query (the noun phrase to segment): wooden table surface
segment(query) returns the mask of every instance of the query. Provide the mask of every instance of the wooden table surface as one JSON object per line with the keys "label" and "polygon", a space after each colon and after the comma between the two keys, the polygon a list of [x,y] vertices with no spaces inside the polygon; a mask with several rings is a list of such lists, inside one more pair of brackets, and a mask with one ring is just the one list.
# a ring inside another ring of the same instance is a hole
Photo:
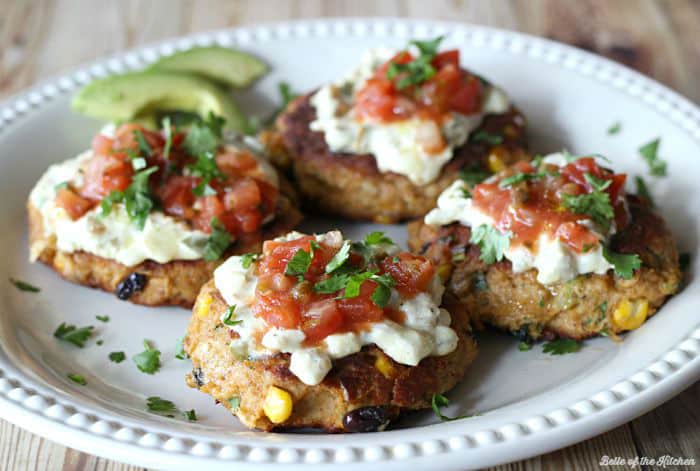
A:
{"label": "wooden table surface", "polygon": [[[131,47],[192,32],[267,21],[328,16],[398,16],[456,20],[511,29],[552,38],[594,51],[639,70],[668,85],[698,103],[700,98],[700,0],[473,0],[416,0],[412,1],[360,0],[333,1],[311,0],[192,1],[0,0],[0,99],[45,78],[67,71],[79,64]],[[669,456],[693,458],[700,464],[700,386],[699,382],[663,406],[610,432],[574,446],[522,462],[502,466],[497,469],[594,469],[603,455],[627,458]],[[41,438],[0,420],[0,470],[134,470],[139,468],[85,454]]]}

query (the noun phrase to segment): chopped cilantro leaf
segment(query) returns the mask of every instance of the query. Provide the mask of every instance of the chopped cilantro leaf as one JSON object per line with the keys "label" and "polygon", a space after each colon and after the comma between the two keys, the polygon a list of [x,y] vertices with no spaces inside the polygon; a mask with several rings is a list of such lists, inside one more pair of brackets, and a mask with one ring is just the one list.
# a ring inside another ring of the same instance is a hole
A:
{"label": "chopped cilantro leaf", "polygon": [[9,278],[10,283],[12,283],[18,290],[28,292],[36,293],[41,291],[41,289],[26,282],[13,278]]}
{"label": "chopped cilantro leaf", "polygon": [[290,276],[296,276],[302,279],[310,267],[312,260],[312,255],[304,250],[300,248],[293,256],[289,261],[285,269],[285,275]]}
{"label": "chopped cilantro leaf", "polygon": [[391,289],[387,285],[383,284],[378,284],[372,293],[370,297],[373,303],[379,307],[384,308],[388,303],[391,297]]}
{"label": "chopped cilantro leaf", "polygon": [[342,290],[347,284],[349,280],[350,276],[346,274],[335,274],[330,277],[324,280],[315,283],[314,287],[314,291],[318,293],[325,294],[330,294]]}
{"label": "chopped cilantro leaf", "polygon": [[515,185],[527,181],[531,181],[535,180],[540,179],[546,176],[546,173],[542,172],[536,173],[517,173],[511,176],[502,179],[499,183],[499,187],[502,188]]}
{"label": "chopped cilantro leaf", "polygon": [[172,401],[166,400],[156,396],[152,396],[147,398],[147,407],[148,411],[152,412],[169,417],[174,417],[174,413],[178,411],[175,405]]}
{"label": "chopped cilantro leaf", "polygon": [[109,322],[110,318],[109,316],[95,315],[96,319],[102,322]]}
{"label": "chopped cilantro leaf", "polygon": [[102,346],[104,342],[102,339],[100,339],[96,341],[96,345],[98,346]]}
{"label": "chopped cilantro leaf", "polygon": [[598,306],[598,308],[601,314],[601,318],[602,317],[606,316],[608,304],[607,300],[606,300]]}
{"label": "chopped cilantro leaf", "polygon": [[440,36],[432,40],[418,41],[414,41],[410,42],[420,50],[420,55],[413,60],[407,63],[401,63],[391,62],[387,68],[386,77],[390,80],[398,79],[395,84],[396,88],[400,90],[412,85],[417,85],[431,78],[437,72],[431,63],[437,53],[437,48],[444,37]]}
{"label": "chopped cilantro leaf", "polygon": [[193,190],[194,195],[199,197],[204,196],[210,196],[216,194],[215,190],[208,184],[215,178],[224,178],[224,175],[218,167],[215,158],[215,154],[212,152],[205,152],[201,154],[197,154],[195,163],[187,165],[187,169],[191,172],[193,176],[202,178],[201,180]]}
{"label": "chopped cilantro leaf", "polygon": [[510,233],[502,234],[496,229],[488,225],[484,224],[472,229],[470,242],[479,246],[481,254],[480,259],[487,264],[491,264],[501,260],[504,255],[504,251],[508,248],[510,241]]}
{"label": "chopped cilantro leaf", "polygon": [[370,271],[365,272],[357,273],[350,276],[347,280],[345,287],[344,294],[343,298],[351,298],[359,296],[360,292],[361,285],[367,280],[371,278],[374,273]]}
{"label": "chopped cilantro leaf", "polygon": [[212,261],[217,260],[222,257],[233,241],[232,236],[215,216],[211,222],[212,231],[205,244],[203,258],[207,261]]}
{"label": "chopped cilantro leaf", "polygon": [[233,326],[242,323],[242,320],[235,320],[235,312],[236,306],[234,305],[228,307],[222,319],[223,323],[228,326]]}
{"label": "chopped cilantro leaf", "polygon": [[113,191],[101,201],[101,213],[103,217],[110,214],[114,203],[124,203],[128,215],[131,221],[134,222],[139,229],[143,229],[146,219],[154,204],[148,184],[150,175],[157,171],[158,167],[151,167],[134,174],[132,181],[125,191]]}
{"label": "chopped cilantro leaf", "polygon": [[345,264],[345,263],[349,258],[351,245],[350,241],[346,240],[343,243],[343,244],[339,250],[328,263],[325,268],[325,272],[330,274]]}
{"label": "chopped cilantro leaf", "polygon": [[667,163],[658,156],[658,150],[660,143],[660,138],[656,138],[638,149],[640,154],[648,164],[651,176],[666,176]]}
{"label": "chopped cilantro leaf", "polygon": [[484,130],[479,130],[472,134],[470,138],[471,142],[477,143],[481,142],[486,143],[490,145],[497,145],[503,143],[504,139],[501,135],[490,133]]}
{"label": "chopped cilantro leaf", "polygon": [[176,342],[175,351],[175,358],[177,359],[184,360],[188,358],[187,354],[184,350],[184,336],[183,338],[179,338]]}
{"label": "chopped cilantro leaf", "polygon": [[614,215],[614,211],[607,192],[594,190],[593,192],[579,195],[562,194],[562,203],[565,208],[575,213],[588,215],[595,223],[605,229],[609,228]]}
{"label": "chopped cilantro leaf", "polygon": [[78,328],[76,326],[64,323],[61,323],[54,333],[54,337],[58,339],[72,344],[80,348],[84,348],[86,341],[93,335],[93,326],[89,326]]}
{"label": "chopped cilantro leaf", "polygon": [[225,122],[223,118],[217,116],[210,112],[206,119],[197,121],[192,124],[183,143],[183,147],[188,154],[197,157],[207,154],[215,154],[220,145],[223,136],[222,129]]}
{"label": "chopped cilantro leaf", "polygon": [[236,396],[229,398],[228,402],[230,406],[232,412],[234,412],[239,408],[240,404],[240,398]]}
{"label": "chopped cilantro leaf", "polygon": [[689,268],[691,260],[691,254],[687,252],[684,252],[679,255],[679,265],[680,269],[684,272]]}
{"label": "chopped cilantro leaf", "polygon": [[126,358],[126,354],[122,351],[117,351],[115,352],[111,352],[108,357],[110,361],[114,362],[115,363],[119,363],[123,362]]}
{"label": "chopped cilantro leaf", "polygon": [[375,231],[365,236],[364,241],[366,245],[392,244],[395,242],[390,238],[383,232],[379,231]]}
{"label": "chopped cilantro leaf", "polygon": [[460,176],[461,180],[471,187],[472,187],[480,183],[484,180],[489,177],[490,173],[485,170],[478,167],[465,167],[460,170]]}
{"label": "chopped cilantro leaf", "polygon": [[594,191],[603,191],[608,188],[611,184],[613,180],[608,180],[599,178],[590,173],[586,172],[584,175],[584,179],[589,183]]}
{"label": "chopped cilantro leaf", "polygon": [[171,119],[168,115],[162,119],[162,128],[165,139],[164,149],[162,154],[164,159],[167,160],[169,159],[170,153],[172,146],[173,140]]}
{"label": "chopped cilantro leaf", "polygon": [[252,253],[246,253],[241,256],[241,266],[246,269],[247,269],[251,266],[252,262],[256,261],[258,259],[259,255],[260,254]]}
{"label": "chopped cilantro leaf", "polygon": [[531,350],[533,346],[532,343],[521,341],[518,345],[518,350],[521,351],[527,351]]}
{"label": "chopped cilantro leaf", "polygon": [[611,135],[615,135],[619,133],[621,131],[622,127],[622,123],[618,121],[614,123],[607,129],[607,134]]}
{"label": "chopped cilantro leaf", "polygon": [[87,385],[87,382],[83,376],[78,374],[69,373],[67,376],[70,380],[78,384],[83,386]]}
{"label": "chopped cilantro leaf", "polygon": [[645,181],[640,175],[635,178],[637,190],[637,195],[647,200],[652,207],[654,206],[654,202],[649,189]]}
{"label": "chopped cilantro leaf", "polygon": [[535,169],[539,169],[545,157],[540,154],[536,154],[533,159],[531,163],[531,164]]}
{"label": "chopped cilantro leaf", "polygon": [[144,373],[153,374],[159,370],[161,365],[160,360],[160,351],[153,348],[148,340],[144,340],[143,342],[145,350],[133,357],[133,360],[139,370]]}
{"label": "chopped cilantro leaf", "polygon": [[547,342],[543,345],[543,353],[548,353],[552,355],[560,355],[577,352],[581,349],[581,343],[577,341],[570,339],[559,339]]}
{"label": "chopped cilantro leaf", "polygon": [[144,157],[148,157],[152,154],[152,150],[141,130],[135,130],[133,132],[136,140],[138,144],[140,154]]}
{"label": "chopped cilantro leaf", "polygon": [[450,421],[472,417],[467,415],[453,417],[449,417],[442,414],[440,410],[441,407],[446,407],[449,405],[449,401],[444,395],[440,394],[433,394],[431,404],[432,408],[437,417],[442,421]]}
{"label": "chopped cilantro leaf", "polygon": [[189,421],[197,421],[196,411],[193,409],[187,411],[184,411],[183,416]]}
{"label": "chopped cilantro leaf", "polygon": [[641,260],[637,254],[623,254],[610,251],[607,247],[603,246],[603,257],[613,266],[616,275],[624,279],[631,279],[633,276],[633,272],[641,267]]}
{"label": "chopped cilantro leaf", "polygon": [[105,197],[101,201],[101,216],[108,216],[111,212],[113,205],[122,201],[123,201],[124,195],[122,191],[115,190],[111,192]]}
{"label": "chopped cilantro leaf", "polygon": [[299,95],[292,91],[291,86],[286,82],[280,82],[278,85],[278,90],[280,95],[282,99],[282,109],[285,109],[289,103],[295,99]]}

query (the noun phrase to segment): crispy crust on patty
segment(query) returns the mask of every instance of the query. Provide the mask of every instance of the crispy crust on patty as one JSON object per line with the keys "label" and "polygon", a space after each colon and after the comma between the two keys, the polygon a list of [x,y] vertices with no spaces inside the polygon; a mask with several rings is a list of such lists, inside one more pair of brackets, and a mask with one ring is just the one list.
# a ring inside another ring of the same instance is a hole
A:
{"label": "crispy crust on patty", "polygon": [[517,109],[511,108],[507,113],[487,115],[479,128],[475,132],[480,130],[503,136],[503,143],[494,146],[481,142],[469,142],[454,150],[454,157],[445,166],[435,181],[421,186],[415,185],[405,176],[393,172],[381,173],[377,167],[375,158],[369,154],[358,155],[332,152],[326,143],[323,133],[311,131],[309,125],[317,117],[308,94],[292,102],[276,121],[276,129],[262,134],[261,139],[268,149],[275,164],[289,172],[309,208],[313,211],[354,219],[364,219],[384,223],[391,223],[421,216],[434,207],[439,194],[457,178],[461,168],[475,166],[485,169],[489,154],[496,152],[506,165],[529,157],[526,151],[525,118]]}
{"label": "crispy crust on patty", "polygon": [[[237,359],[229,346],[232,336],[231,331],[219,320],[228,307],[211,280],[205,285],[197,300],[184,344],[185,349],[194,364],[193,372],[187,376],[187,384],[212,396],[226,408],[231,409],[229,401],[232,397],[240,398],[240,406],[233,412],[246,426],[267,431],[310,427],[332,432],[344,432],[343,418],[349,412],[362,407],[375,407],[381,409],[388,419],[395,419],[402,410],[428,408],[433,394],[448,391],[459,381],[476,354],[476,344],[472,337],[467,313],[463,305],[454,302],[442,304],[452,315],[452,327],[460,338],[456,351],[441,357],[428,357],[414,367],[398,364],[373,345],[364,347],[361,352],[333,361],[333,368],[322,382],[315,386],[306,385],[289,371],[289,354],[281,354],[257,360]],[[263,412],[263,400],[270,386],[276,386],[290,393],[293,399],[293,412],[283,424],[272,424]],[[381,357],[390,365],[388,376],[378,370],[374,363]]]}
{"label": "crispy crust on patty", "polygon": [[53,269],[68,281],[114,293],[119,283],[133,273],[146,275],[146,284],[144,289],[133,293],[129,298],[130,302],[150,306],[178,305],[187,308],[192,306],[200,289],[211,277],[215,268],[229,256],[242,253],[257,252],[261,249],[263,241],[286,233],[295,227],[302,219],[302,215],[287,196],[281,193],[275,220],[266,226],[258,237],[238,240],[220,260],[209,262],[202,260],[177,260],[162,264],[151,260],[147,260],[135,266],[126,266],[116,261],[98,256],[84,251],[67,252],[56,249],[56,235],[44,233],[42,216],[39,210],[30,203],[27,204],[29,223],[29,240],[30,252],[37,255],[37,259]]}
{"label": "crispy crust on patty", "polygon": [[[632,219],[628,226],[612,238],[611,247],[615,252],[639,254],[643,265],[629,281],[615,276],[611,269],[606,275],[586,274],[568,282],[545,286],[536,281],[536,270],[513,274],[510,262],[506,260],[488,266],[479,259],[479,248],[469,243],[471,232],[468,227],[457,224],[439,227],[427,225],[421,220],[408,224],[410,250],[432,259],[446,273],[451,274],[447,289],[465,303],[477,324],[485,323],[513,333],[525,340],[530,339],[560,337],[583,339],[605,332],[615,334],[624,331],[612,321],[615,307],[624,299],[632,300],[645,299],[649,302],[649,316],[653,315],[669,296],[677,292],[682,281],[676,245],[663,219],[651,210],[647,204],[633,196],[627,196]],[[465,259],[453,263],[453,256],[463,254]]]}

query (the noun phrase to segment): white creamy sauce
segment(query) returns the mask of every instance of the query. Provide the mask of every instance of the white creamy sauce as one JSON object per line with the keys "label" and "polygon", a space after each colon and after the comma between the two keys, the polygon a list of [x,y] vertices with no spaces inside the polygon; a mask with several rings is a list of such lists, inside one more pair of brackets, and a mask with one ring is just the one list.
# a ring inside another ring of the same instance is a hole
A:
{"label": "white creamy sauce", "polygon": [[[398,363],[414,366],[427,356],[439,356],[452,352],[457,346],[458,338],[454,330],[449,327],[451,320],[449,313],[440,307],[444,287],[437,276],[433,279],[429,292],[419,294],[412,299],[404,300],[394,289],[388,306],[400,309],[405,314],[405,322],[401,324],[389,320],[373,323],[367,331],[357,333],[349,332],[328,335],[321,344],[315,347],[304,347],[305,334],[301,330],[270,328],[266,322],[252,313],[251,306],[254,301],[257,282],[254,262],[247,269],[242,266],[242,257],[233,256],[214,271],[214,284],[228,305],[235,305],[236,319],[242,322],[229,327],[239,334],[239,338],[232,340],[231,347],[240,358],[260,358],[280,352],[291,354],[290,371],[306,384],[313,385],[320,383],[332,367],[332,360],[359,352],[363,346],[374,344]],[[398,247],[391,245],[384,245],[376,248],[390,254],[398,252]],[[336,231],[316,236],[320,242],[325,237],[337,238],[340,234]],[[279,240],[291,240],[301,237],[300,233],[290,233]],[[259,344],[256,340],[255,332],[265,332]]]}
{"label": "white creamy sauce", "polygon": [[[486,114],[506,112],[509,107],[509,99],[502,90],[493,86],[488,87],[481,112],[469,115],[452,112],[439,129],[435,121],[414,118],[388,123],[378,123],[370,121],[360,121],[351,110],[354,95],[374,73],[377,67],[393,57],[396,51],[385,49],[372,49],[364,55],[360,64],[345,78],[335,83],[323,86],[310,99],[316,111],[316,120],[309,125],[312,130],[323,132],[326,143],[333,152],[373,155],[381,172],[394,172],[405,176],[418,185],[426,184],[436,179],[444,165],[452,158],[454,149],[464,144],[472,131],[478,127]],[[424,137],[440,133],[446,144],[443,150],[437,153],[430,153],[418,144]]]}
{"label": "white creamy sauce", "polygon": [[[38,209],[42,216],[44,233],[48,235],[55,235],[57,249],[67,252],[83,251],[130,266],[136,265],[146,260],[165,263],[175,260],[194,260],[202,258],[208,234],[191,228],[175,218],[158,211],[151,212],[146,219],[144,227],[140,229],[130,220],[123,204],[115,204],[109,215],[102,216],[99,204],[77,220],[72,220],[64,209],[55,205],[56,185],[70,181],[76,188],[83,185],[82,165],[92,157],[92,151],[87,151],[74,158],[51,166],[38,181],[30,194],[30,202]],[[259,167],[269,183],[277,185],[277,174],[266,162]],[[30,247],[30,260],[35,261],[43,249],[43,242]],[[100,133],[109,136],[114,134],[114,126],[107,125]],[[260,162],[265,161],[253,152],[254,157]]]}
{"label": "white creamy sauce", "polygon": [[[542,233],[532,249],[522,246],[508,247],[504,252],[505,258],[511,261],[513,272],[518,273],[533,269],[537,270],[537,281],[545,285],[568,281],[582,274],[590,273],[603,274],[614,267],[603,257],[602,243],[585,253],[577,253],[558,239],[546,233]],[[424,223],[432,225],[445,225],[457,222],[468,227],[477,227],[484,224],[494,227],[494,220],[488,215],[482,212],[472,204],[472,199],[465,197],[464,190],[469,189],[463,181],[457,180],[440,195],[436,207],[425,216]],[[562,166],[568,163],[562,154],[553,154],[543,159],[544,163]],[[614,224],[607,234],[597,234],[604,243],[614,234]],[[578,221],[592,230],[592,222],[586,218]]]}

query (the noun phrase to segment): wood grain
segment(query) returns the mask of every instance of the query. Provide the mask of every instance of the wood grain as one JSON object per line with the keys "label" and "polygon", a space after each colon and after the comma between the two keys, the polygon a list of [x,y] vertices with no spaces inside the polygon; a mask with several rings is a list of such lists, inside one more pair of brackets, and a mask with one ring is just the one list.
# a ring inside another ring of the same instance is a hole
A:
{"label": "wood grain", "polygon": [[[134,46],[195,31],[228,27],[256,22],[328,16],[393,16],[442,19],[475,23],[522,31],[555,39],[596,52],[643,72],[670,86],[697,103],[700,98],[700,0],[503,0],[499,1],[469,0],[327,0],[251,0],[247,1],[201,0],[110,1],[106,0],[42,0],[28,1],[0,0],[0,98],[17,92],[37,81],[67,71],[79,64]],[[500,470],[539,470],[596,469],[602,455],[626,457],[667,455],[700,458],[700,414],[697,405],[700,394],[699,382],[673,400],[636,420],[605,434],[568,448],[525,461],[493,468]],[[81,453],[35,436],[0,420],[0,470],[94,470],[135,471],[139,468]]]}

